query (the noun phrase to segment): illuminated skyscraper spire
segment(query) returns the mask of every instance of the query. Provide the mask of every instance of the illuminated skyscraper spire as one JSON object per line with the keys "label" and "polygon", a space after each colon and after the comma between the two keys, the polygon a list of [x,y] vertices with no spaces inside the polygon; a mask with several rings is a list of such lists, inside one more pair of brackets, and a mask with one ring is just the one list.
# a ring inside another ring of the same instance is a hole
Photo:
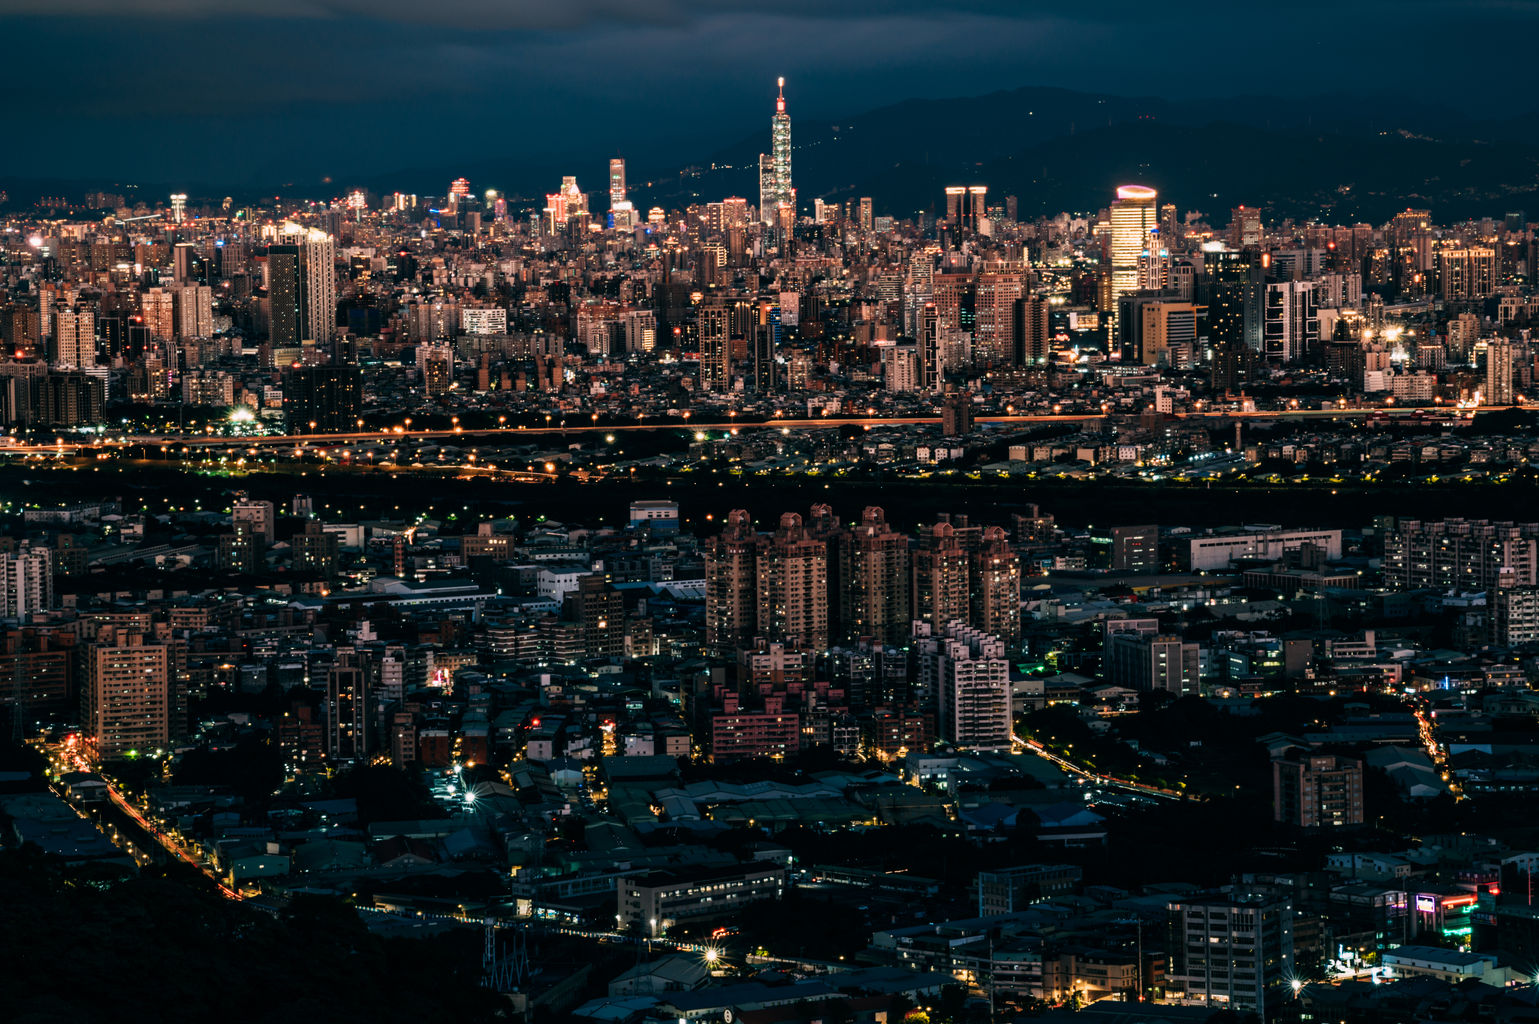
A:
{"label": "illuminated skyscraper spire", "polygon": [[784,92],[784,77],[777,78],[778,91],[775,114],[772,118],[772,144],[770,154],[761,155],[761,220],[768,225],[778,221],[778,208],[784,205],[794,206],[791,165],[791,119],[786,110]]}

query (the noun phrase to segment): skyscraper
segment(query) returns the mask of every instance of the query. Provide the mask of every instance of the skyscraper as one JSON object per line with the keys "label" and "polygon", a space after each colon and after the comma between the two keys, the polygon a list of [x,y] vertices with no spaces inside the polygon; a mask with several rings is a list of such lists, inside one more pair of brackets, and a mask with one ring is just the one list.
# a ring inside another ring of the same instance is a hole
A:
{"label": "skyscraper", "polygon": [[54,366],[86,369],[96,366],[95,313],[88,307],[60,307],[54,314]]}
{"label": "skyscraper", "polygon": [[140,296],[141,315],[144,323],[153,337],[168,340],[172,338],[175,332],[174,299],[170,292],[154,286]]}
{"label": "skyscraper", "polygon": [[759,541],[746,510],[734,510],[729,514],[726,529],[706,544],[706,639],[708,644],[742,646],[750,644],[757,632],[756,582]]}
{"label": "skyscraper", "polygon": [[301,340],[325,342],[331,339],[337,316],[337,301],[334,240],[330,234],[312,228],[303,241],[303,268],[301,305],[304,331]]}
{"label": "skyscraper", "polygon": [[1204,251],[1203,290],[1199,298],[1206,298],[1208,331],[1211,346],[1217,351],[1236,352],[1247,349],[1258,353],[1262,347],[1263,294],[1264,288],[1260,260],[1254,251]]}
{"label": "skyscraper", "polygon": [[873,637],[887,643],[902,643],[909,631],[911,618],[908,538],[890,527],[881,508],[872,506],[864,509],[861,521],[842,538],[839,547],[840,618],[846,633],[853,637]]}
{"label": "skyscraper", "polygon": [[273,349],[293,348],[298,346],[302,336],[300,273],[301,257],[299,245],[269,245],[267,253],[266,274],[269,308],[269,339]]}
{"label": "skyscraper", "polygon": [[1019,640],[1021,632],[1021,577],[1019,556],[1006,540],[1004,531],[998,527],[989,527],[982,532],[980,548],[973,554],[972,623],[988,634],[998,637],[1007,644],[1014,644]]}
{"label": "skyscraper", "polygon": [[700,386],[703,391],[723,391],[729,387],[731,378],[730,308],[725,302],[713,297],[700,307],[698,314]]}
{"label": "skyscraper", "polygon": [[970,620],[970,557],[950,522],[940,522],[922,531],[918,549],[913,553],[914,597],[913,619],[927,623],[938,632],[953,620],[965,622]]}
{"label": "skyscraper", "polygon": [[172,697],[167,646],[146,643],[143,635],[106,626],[88,648],[86,663],[86,730],[99,757],[113,759],[137,750],[149,751],[166,745],[171,737]]}
{"label": "skyscraper", "polygon": [[365,757],[368,752],[368,726],[371,701],[368,684],[368,667],[358,653],[350,648],[340,648],[336,662],[327,672],[327,754],[335,760],[348,761]]}
{"label": "skyscraper", "polygon": [[1051,352],[1051,337],[1048,304],[1041,294],[1033,294],[1017,299],[1014,304],[1015,325],[1013,330],[1015,346],[1014,360],[1017,365],[1028,366],[1040,366],[1048,363]]}
{"label": "skyscraper", "polygon": [[624,158],[612,158],[609,163],[609,187],[610,207],[612,211],[626,201],[626,186],[625,163]]}
{"label": "skyscraper", "polygon": [[1018,343],[1015,331],[1016,302],[1024,296],[1029,283],[1029,275],[1021,271],[1007,270],[986,272],[979,275],[976,287],[974,356],[977,361],[990,365],[1010,365],[1016,363]]}
{"label": "skyscraper", "polygon": [[1313,353],[1321,340],[1315,281],[1269,281],[1264,292],[1263,321],[1263,354],[1270,361],[1289,363]]}
{"label": "skyscraper", "polygon": [[787,513],[781,516],[779,527],[760,551],[757,568],[758,635],[775,640],[796,641],[814,649],[827,648],[829,641],[829,604],[827,544],[809,535],[799,514]]}
{"label": "skyscraper", "polygon": [[791,120],[787,112],[783,93],[784,77],[777,79],[778,92],[776,113],[772,120],[772,150],[780,202],[786,204],[793,201],[793,194],[791,155]]}
{"label": "skyscraper", "polygon": [[1012,695],[1004,642],[960,622],[953,622],[931,632],[927,626],[916,627],[925,631],[918,642],[921,687],[934,693],[938,699],[941,738],[958,748],[981,750],[1009,750],[1011,745]]}
{"label": "skyscraper", "polygon": [[213,335],[212,289],[209,285],[186,284],[177,287],[172,291],[175,329],[176,336],[180,338],[207,338]]}
{"label": "skyscraper", "polygon": [[794,205],[791,157],[791,120],[787,110],[783,92],[784,78],[776,80],[779,91],[776,109],[771,126],[771,152],[760,157],[761,195],[761,221],[772,225],[778,222],[778,211],[781,206]]}
{"label": "skyscraper", "polygon": [[[1158,227],[1157,191],[1142,185],[1126,185],[1117,188],[1117,198],[1110,206],[1110,303],[1106,311],[1114,326],[1121,296],[1138,288],[1140,260],[1148,247],[1150,232]],[[1107,339],[1114,343],[1117,336],[1113,332]]]}
{"label": "skyscraper", "polygon": [[1503,338],[1492,338],[1487,342],[1486,355],[1486,380],[1483,395],[1484,405],[1512,405],[1514,400],[1514,365],[1518,343],[1511,339]]}
{"label": "skyscraper", "polygon": [[771,153],[760,154],[759,161],[760,195],[759,204],[760,222],[766,225],[773,225],[776,220],[778,205],[778,187],[775,175],[774,161]]}

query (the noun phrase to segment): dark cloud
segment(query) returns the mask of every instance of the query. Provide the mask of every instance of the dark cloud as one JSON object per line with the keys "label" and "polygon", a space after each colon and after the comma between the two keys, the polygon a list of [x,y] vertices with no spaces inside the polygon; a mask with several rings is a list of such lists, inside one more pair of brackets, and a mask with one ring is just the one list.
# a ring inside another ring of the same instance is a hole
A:
{"label": "dark cloud", "polygon": [[[913,96],[963,96],[1028,84],[1139,94],[1317,94],[1336,89],[1424,95],[1427,80],[1419,70],[1443,66],[1450,54],[1479,52],[1531,34],[1537,2],[1308,0],[1282,8],[1249,4],[968,0],[439,0],[269,0],[259,8],[192,0],[0,0],[0,27],[8,41],[8,124],[28,145],[9,151],[5,172],[85,178],[106,175],[240,183],[386,174],[451,161],[512,161],[568,155],[599,163],[610,151],[681,163],[763,127],[776,74],[788,75],[794,116],[832,118]],[[1528,72],[1519,61],[1483,67],[1481,103],[1527,104]]]}

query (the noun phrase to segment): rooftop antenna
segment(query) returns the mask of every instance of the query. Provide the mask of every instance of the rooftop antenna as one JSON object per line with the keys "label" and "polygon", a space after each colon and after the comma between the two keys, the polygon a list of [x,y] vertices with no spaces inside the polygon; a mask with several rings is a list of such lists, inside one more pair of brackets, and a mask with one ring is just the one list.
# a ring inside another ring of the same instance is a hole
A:
{"label": "rooftop antenna", "polygon": [[785,111],[785,101],[783,91],[785,80],[783,76],[777,78],[777,86],[779,93],[777,100],[777,112],[782,113]]}

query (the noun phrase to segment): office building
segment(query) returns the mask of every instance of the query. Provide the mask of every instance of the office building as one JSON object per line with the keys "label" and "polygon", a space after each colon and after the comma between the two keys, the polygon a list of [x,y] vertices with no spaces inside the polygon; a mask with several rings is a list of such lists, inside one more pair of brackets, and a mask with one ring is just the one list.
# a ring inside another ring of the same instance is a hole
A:
{"label": "office building", "polygon": [[1113,684],[1145,692],[1163,691],[1179,696],[1200,694],[1199,646],[1183,642],[1179,636],[1118,632],[1107,637],[1104,652],[1107,680]]}
{"label": "office building", "polygon": [[362,407],[362,375],[358,366],[344,365],[294,367],[283,374],[283,408],[291,432],[337,433],[355,430]]}
{"label": "office building", "polygon": [[1273,776],[1274,820],[1303,828],[1359,826],[1364,822],[1363,763],[1357,759],[1335,755],[1314,753],[1294,748],[1281,753],[1272,760]]}
{"label": "office building", "polygon": [[680,526],[679,504],[675,500],[637,500],[630,503],[628,522],[631,529],[647,528],[655,534],[678,534]]}
{"label": "office building", "polygon": [[710,918],[731,918],[753,903],[781,899],[785,885],[785,868],[770,864],[750,863],[725,867],[650,873],[620,878],[616,883],[618,907],[617,924],[622,928],[651,938],[658,937],[681,922]]}
{"label": "office building", "polygon": [[[1122,295],[1138,290],[1140,262],[1150,246],[1150,233],[1158,228],[1157,193],[1154,189],[1138,185],[1126,185],[1119,187],[1109,210],[1110,237],[1109,242],[1110,286],[1109,303],[1104,311],[1114,325]],[[1114,339],[1118,336],[1114,329],[1108,337]]]}
{"label": "office building", "polygon": [[1045,366],[1050,360],[1052,337],[1050,327],[1048,303],[1042,295],[1034,294],[1018,298],[1014,305],[1014,325],[1013,334],[1015,346],[1014,363],[1020,366]]}
{"label": "office building", "polygon": [[1189,366],[1194,361],[1197,336],[1197,312],[1195,304],[1158,291],[1138,291],[1121,296],[1118,321],[1121,326],[1120,341],[1124,360],[1152,366]]}
{"label": "office building", "polygon": [[1194,572],[1228,569],[1233,561],[1248,560],[1281,561],[1287,553],[1308,544],[1319,546],[1326,560],[1340,559],[1342,554],[1342,530],[1286,530],[1271,528],[1247,528],[1233,533],[1222,533],[1192,537],[1186,543],[1186,567]]}
{"label": "office building", "polygon": [[1214,250],[1202,252],[1203,272],[1198,299],[1206,303],[1208,341],[1215,352],[1260,352],[1262,347],[1263,297],[1264,287],[1261,260],[1253,251]]}
{"label": "office building", "polygon": [[1113,527],[1110,532],[1111,550],[1110,567],[1114,572],[1137,573],[1157,573],[1161,566],[1159,556],[1159,530],[1157,526],[1125,526]]}
{"label": "office building", "polygon": [[305,336],[306,325],[302,310],[301,265],[301,247],[293,244],[277,244],[268,246],[264,271],[268,305],[268,331],[270,344],[273,349],[296,349]]}
{"label": "office building", "polygon": [[461,330],[468,335],[502,335],[507,333],[507,310],[501,307],[479,306],[465,306],[460,309]]}
{"label": "office building", "polygon": [[730,387],[732,375],[731,317],[729,304],[718,297],[712,297],[698,308],[699,348],[699,381],[701,390],[709,392],[727,391]]}
{"label": "office building", "polygon": [[991,917],[1020,912],[1040,901],[1074,893],[1082,880],[1083,872],[1080,867],[1064,864],[1032,864],[979,872],[976,881],[979,917]]}
{"label": "office building", "polygon": [[1170,902],[1167,907],[1170,932],[1166,992],[1168,1001],[1255,1014],[1267,1020],[1280,1001],[1293,995],[1288,984],[1294,976],[1293,907],[1288,897],[1237,889]]}
{"label": "office building", "polygon": [[624,158],[612,158],[609,162],[609,198],[611,211],[619,209],[627,200],[626,170]]}
{"label": "office building", "polygon": [[795,196],[792,180],[791,120],[787,110],[783,91],[784,77],[777,80],[778,90],[776,112],[772,118],[770,152],[760,155],[760,218],[762,223],[779,228],[782,222],[782,209],[790,207],[793,224]]}
{"label": "office building", "polygon": [[1264,292],[1262,353],[1268,361],[1287,364],[1302,359],[1316,351],[1321,342],[1319,313],[1314,281],[1269,281]]}

